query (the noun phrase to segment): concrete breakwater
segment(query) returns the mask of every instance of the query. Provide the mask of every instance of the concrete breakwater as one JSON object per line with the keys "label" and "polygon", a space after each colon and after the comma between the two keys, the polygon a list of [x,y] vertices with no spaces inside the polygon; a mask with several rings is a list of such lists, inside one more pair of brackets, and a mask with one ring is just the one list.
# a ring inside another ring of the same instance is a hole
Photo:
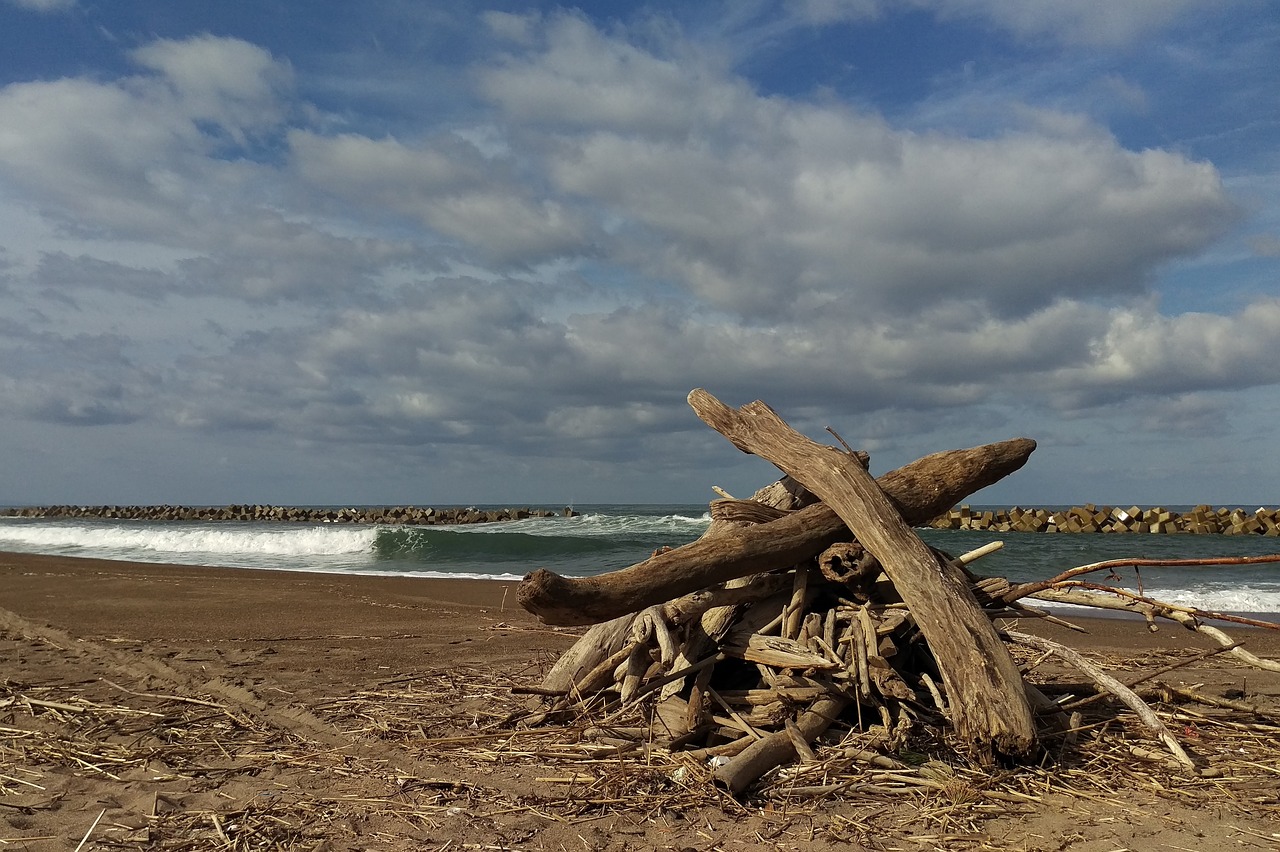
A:
{"label": "concrete breakwater", "polygon": [[577,514],[570,509],[556,512],[544,509],[516,508],[507,509],[439,508],[408,506],[344,508],[312,508],[253,504],[216,507],[164,506],[73,506],[65,505],[13,508],[0,511],[0,515],[29,518],[82,518],[160,521],[265,521],[364,524],[447,525],[500,522],[537,517],[571,516]]}
{"label": "concrete breakwater", "polygon": [[931,522],[928,526],[938,529],[959,529],[1010,532],[1205,534],[1280,536],[1280,509],[1260,508],[1250,512],[1240,508],[1216,508],[1206,505],[1197,506],[1189,512],[1176,512],[1160,507],[1143,509],[1136,506],[1120,508],[1088,504],[1063,510],[1011,508],[1006,510],[975,510],[966,505],[950,511]]}

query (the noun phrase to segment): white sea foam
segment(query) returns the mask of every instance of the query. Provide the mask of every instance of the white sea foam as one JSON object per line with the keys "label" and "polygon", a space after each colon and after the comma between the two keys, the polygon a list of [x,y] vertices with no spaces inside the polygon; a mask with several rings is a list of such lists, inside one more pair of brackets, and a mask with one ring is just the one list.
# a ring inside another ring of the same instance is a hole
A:
{"label": "white sea foam", "polygon": [[[282,570],[518,581],[520,574],[510,571],[513,562],[525,561],[570,576],[582,576],[638,562],[662,544],[676,544],[696,538],[710,522],[706,514],[695,509],[653,515],[611,507],[587,510],[579,517],[534,518],[515,522],[416,530],[402,543],[401,528],[334,524],[322,525],[224,522],[216,523],[178,523],[0,518],[0,550],[113,559]],[[1280,614],[1280,573],[1275,566],[1255,566],[1144,573],[1146,595],[1159,599],[1212,611]],[[1026,582],[1056,573],[1060,564],[1081,564],[1110,556],[1114,541],[1100,537],[1082,537],[1068,541],[1055,537],[1027,537],[995,572]],[[1177,544],[1178,552],[1222,551],[1221,555],[1252,555],[1267,549],[1264,542],[1189,538],[1173,540],[1127,538],[1125,544],[1141,543],[1144,553]],[[536,547],[525,544],[529,535],[548,537]],[[462,543],[456,532],[476,535]]]}
{"label": "white sea foam", "polygon": [[[1280,589],[1273,587],[1251,587],[1246,586],[1231,590],[1144,589],[1144,596],[1163,602],[1210,612],[1259,614],[1268,620],[1274,620],[1272,614],[1280,613]],[[1095,615],[1106,616],[1117,611],[1047,601],[1027,600],[1026,602],[1037,608],[1055,611],[1067,611],[1085,615]]]}
{"label": "white sea foam", "polygon": [[286,570],[310,573],[337,573],[345,575],[378,576],[390,576],[452,580],[478,580],[517,583],[523,579],[523,575],[512,573],[495,573],[418,570],[392,571],[365,569],[309,567]]}
{"label": "white sea foam", "polygon": [[1150,589],[1145,593],[1150,597],[1169,603],[1192,607],[1208,611],[1242,613],[1280,612],[1280,587],[1273,586],[1245,586],[1228,589]]}
{"label": "white sea foam", "polygon": [[482,535],[488,534],[518,532],[524,535],[590,538],[623,538],[629,536],[645,536],[668,533],[674,536],[695,537],[706,529],[710,521],[709,515],[693,516],[674,514],[648,516],[589,512],[573,517],[534,518],[500,523],[452,526],[448,528],[456,532]]}
{"label": "white sea foam", "polygon": [[374,527],[318,526],[232,528],[225,524],[185,526],[152,524],[86,525],[60,523],[36,525],[0,525],[0,547],[40,552],[106,554],[127,558],[204,554],[223,556],[239,555],[285,557],[327,556],[366,553],[371,551],[377,531]]}

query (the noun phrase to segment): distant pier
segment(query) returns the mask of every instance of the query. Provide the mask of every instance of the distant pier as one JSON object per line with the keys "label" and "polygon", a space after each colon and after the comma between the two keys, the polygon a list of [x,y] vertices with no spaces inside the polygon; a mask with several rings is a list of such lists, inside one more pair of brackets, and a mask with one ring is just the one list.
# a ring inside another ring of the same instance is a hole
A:
{"label": "distant pier", "polygon": [[443,508],[408,506],[341,508],[315,508],[248,504],[217,507],[200,507],[165,505],[137,506],[80,506],[64,505],[12,508],[0,511],[2,516],[30,518],[80,518],[161,521],[210,521],[291,522],[397,525],[450,525],[499,522],[538,517],[572,516],[578,514],[569,509],[558,512],[544,509],[516,508],[505,509]]}
{"label": "distant pier", "polygon": [[1005,510],[975,510],[965,505],[950,511],[931,522],[928,526],[938,529],[959,529],[1001,532],[1200,534],[1280,536],[1280,509],[1260,508],[1250,512],[1240,508],[1216,508],[1202,504],[1187,512],[1177,512],[1162,508],[1118,507],[1087,505],[1061,510],[1033,509],[1016,507]]}

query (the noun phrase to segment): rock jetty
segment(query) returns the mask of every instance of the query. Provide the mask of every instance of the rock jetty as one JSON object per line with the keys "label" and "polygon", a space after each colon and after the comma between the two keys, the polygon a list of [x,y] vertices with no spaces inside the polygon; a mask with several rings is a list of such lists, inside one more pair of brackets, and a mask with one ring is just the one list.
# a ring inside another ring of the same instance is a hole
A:
{"label": "rock jetty", "polygon": [[1005,510],[975,510],[966,505],[950,511],[931,522],[928,526],[939,529],[959,529],[1006,532],[1205,534],[1280,536],[1280,509],[1259,508],[1251,512],[1238,508],[1215,508],[1202,504],[1187,512],[1180,513],[1159,507],[1145,509],[1134,506],[1123,508],[1087,505],[1060,510],[1012,508]]}
{"label": "rock jetty", "polygon": [[578,514],[568,507],[560,513],[544,509],[518,508],[503,509],[439,508],[408,506],[341,508],[324,507],[318,508],[253,504],[216,507],[199,507],[166,505],[134,506],[80,506],[64,505],[12,508],[0,511],[0,515],[29,518],[87,518],[160,521],[267,521],[325,523],[403,525],[450,525],[501,522],[537,517],[572,516]]}

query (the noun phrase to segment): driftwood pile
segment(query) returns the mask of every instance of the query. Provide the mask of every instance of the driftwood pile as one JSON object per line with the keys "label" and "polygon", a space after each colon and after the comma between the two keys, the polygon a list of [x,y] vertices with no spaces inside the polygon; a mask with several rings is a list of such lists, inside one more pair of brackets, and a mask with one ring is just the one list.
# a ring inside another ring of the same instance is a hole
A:
{"label": "driftwood pile", "polygon": [[967,565],[998,545],[956,557],[928,548],[911,528],[937,517],[968,496],[1023,466],[1036,444],[1025,438],[927,456],[877,479],[868,474],[866,454],[817,444],[795,432],[761,401],[733,409],[700,389],[688,396],[696,415],[742,450],[770,460],[787,476],[745,501],[727,497],[711,504],[712,525],[699,540],[614,573],[575,580],[540,569],[528,575],[517,592],[521,605],[550,625],[593,625],[557,662],[536,691],[546,702],[534,724],[569,718],[630,719],[643,707],[647,725],[610,733],[708,760],[718,786],[739,795],[774,768],[798,761],[813,762],[818,739],[836,722],[871,734],[848,758],[890,770],[903,765],[892,756],[912,730],[936,730],[957,754],[980,765],[1038,759],[1049,744],[1072,740],[1079,720],[1026,679],[1009,648],[1056,657],[1085,674],[1094,688],[1131,707],[1181,771],[1203,771],[1138,695],[1062,644],[995,625],[1001,617],[1053,618],[1020,602],[1030,597],[1140,612],[1149,619],[1169,618],[1214,637],[1228,654],[1277,671],[1280,664],[1251,656],[1223,633],[1200,622],[1206,614],[1133,595],[1117,597],[1079,577],[1111,565],[1083,566],[1051,581],[1021,586],[973,574]]}

